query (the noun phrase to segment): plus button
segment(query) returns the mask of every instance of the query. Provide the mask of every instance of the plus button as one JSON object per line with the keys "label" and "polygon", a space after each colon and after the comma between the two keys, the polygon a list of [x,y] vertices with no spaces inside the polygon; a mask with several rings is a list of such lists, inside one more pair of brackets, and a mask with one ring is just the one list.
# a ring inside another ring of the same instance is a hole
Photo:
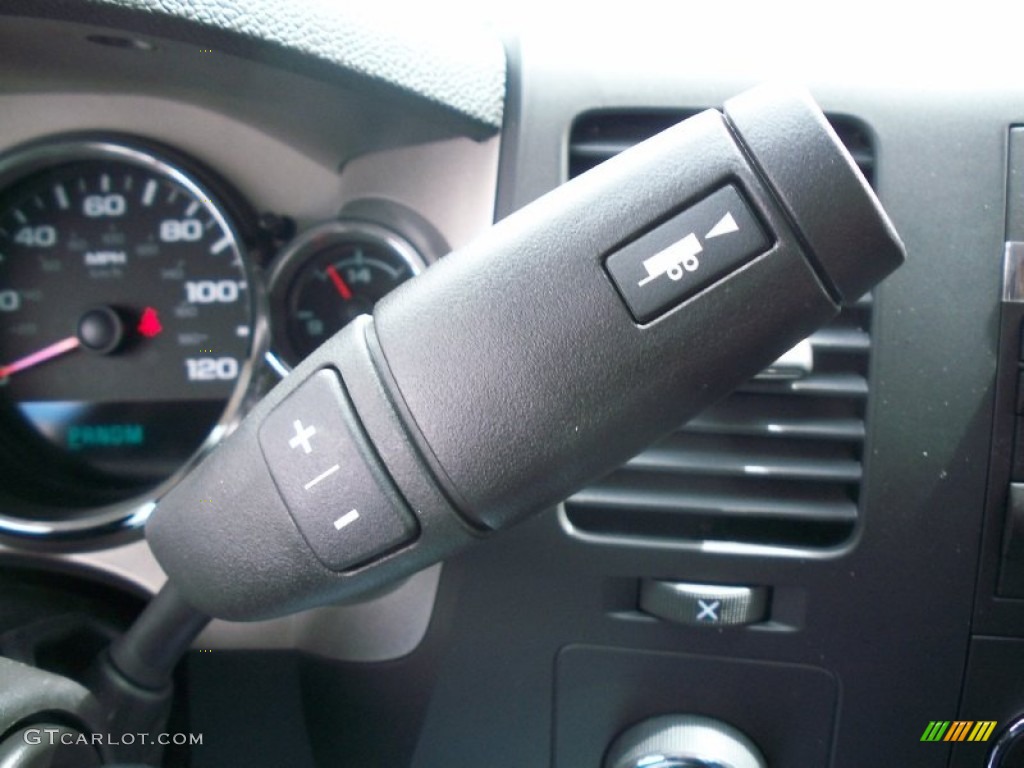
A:
{"label": "plus button", "polygon": [[296,433],[289,441],[290,448],[296,448],[302,446],[306,454],[312,453],[312,447],[309,439],[316,434],[316,430],[314,426],[303,427],[300,420],[294,420],[293,425]]}

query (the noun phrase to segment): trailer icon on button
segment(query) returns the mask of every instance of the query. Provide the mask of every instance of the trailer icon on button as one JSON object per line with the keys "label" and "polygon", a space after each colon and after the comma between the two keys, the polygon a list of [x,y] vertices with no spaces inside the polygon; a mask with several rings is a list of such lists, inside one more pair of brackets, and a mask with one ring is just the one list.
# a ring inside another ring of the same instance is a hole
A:
{"label": "trailer icon on button", "polygon": [[667,275],[671,280],[677,281],[683,278],[684,270],[694,272],[699,266],[697,255],[704,250],[695,234],[690,233],[683,240],[645,260],[643,265],[648,275],[637,284],[641,287],[662,275]]}
{"label": "trailer icon on button", "polygon": [[769,248],[771,241],[737,186],[727,185],[685,209],[656,228],[610,255],[605,262],[605,267],[637,322],[646,323],[739,268],[742,264]]}
{"label": "trailer icon on button", "polygon": [[[697,257],[704,249],[695,233],[690,233],[680,241],[642,262],[648,276],[638,282],[640,288],[661,275],[665,275],[674,281],[682,280],[685,271],[694,272],[701,266]],[[737,232],[739,227],[731,212],[726,213],[705,236],[706,240]]]}

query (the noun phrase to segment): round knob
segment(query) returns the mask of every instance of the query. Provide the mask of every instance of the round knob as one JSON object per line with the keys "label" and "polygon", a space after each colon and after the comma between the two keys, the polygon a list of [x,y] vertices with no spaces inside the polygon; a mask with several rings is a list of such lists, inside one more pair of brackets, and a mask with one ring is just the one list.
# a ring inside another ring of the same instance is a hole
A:
{"label": "round knob", "polygon": [[623,732],[613,743],[605,760],[604,768],[766,768],[767,764],[757,747],[743,734],[734,728],[718,720],[697,716],[669,715],[643,721]]}
{"label": "round knob", "polygon": [[79,320],[77,334],[83,347],[99,354],[108,354],[114,351],[121,343],[124,337],[124,324],[117,312],[109,306],[101,306],[85,312]]}

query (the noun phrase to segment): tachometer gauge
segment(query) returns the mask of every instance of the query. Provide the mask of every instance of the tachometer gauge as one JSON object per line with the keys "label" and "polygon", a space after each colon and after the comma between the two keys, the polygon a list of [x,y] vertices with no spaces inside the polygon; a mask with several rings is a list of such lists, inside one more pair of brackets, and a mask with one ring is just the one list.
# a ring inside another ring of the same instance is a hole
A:
{"label": "tachometer gauge", "polygon": [[408,241],[386,228],[367,222],[352,220],[332,222],[315,228],[300,235],[284,254],[271,279],[278,309],[283,304],[284,318],[275,324],[278,328],[276,349],[287,364],[294,365],[358,315],[372,312],[374,304],[391,290],[420,272],[425,266],[425,260]]}
{"label": "tachometer gauge", "polygon": [[[43,530],[79,529],[83,524],[78,510],[107,506],[134,497],[168,479],[219,433],[230,418],[249,375],[254,348],[256,304],[240,237],[222,199],[193,172],[142,146],[111,141],[65,140],[31,146],[0,159],[0,421],[0,494],[34,506]],[[110,524],[126,511],[121,504],[88,521]],[[0,531],[25,529],[3,518]]]}

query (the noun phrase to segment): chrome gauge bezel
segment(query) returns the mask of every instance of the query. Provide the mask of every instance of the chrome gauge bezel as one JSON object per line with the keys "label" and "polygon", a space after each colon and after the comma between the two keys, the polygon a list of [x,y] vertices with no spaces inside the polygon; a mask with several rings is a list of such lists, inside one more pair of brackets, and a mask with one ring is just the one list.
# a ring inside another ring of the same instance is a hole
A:
{"label": "chrome gauge bezel", "polygon": [[[63,544],[70,547],[86,546],[100,538],[139,534],[159,499],[199,462],[218,443],[237,426],[257,370],[269,344],[268,303],[263,280],[240,228],[246,207],[237,193],[194,160],[171,148],[133,136],[103,133],[48,138],[9,149],[0,156],[0,192],[36,173],[67,164],[91,160],[113,160],[133,165],[173,181],[198,199],[210,201],[207,210],[232,238],[231,246],[237,254],[247,281],[252,322],[250,352],[240,367],[236,385],[219,418],[197,450],[169,477],[144,493],[113,503],[96,507],[47,506],[21,499],[11,493],[0,497],[0,536],[25,543]],[[3,506],[24,510],[25,514],[12,514]]]}
{"label": "chrome gauge bezel", "polygon": [[297,275],[317,253],[334,244],[347,242],[357,239],[363,242],[367,241],[388,248],[406,263],[414,277],[427,268],[427,260],[410,242],[393,230],[372,222],[355,219],[339,219],[334,221],[315,226],[301,233],[283,250],[270,271],[268,278],[268,290],[274,311],[281,315],[274,324],[274,331],[271,346],[265,356],[267,365],[283,378],[294,367],[287,359],[297,357],[287,336],[287,296],[290,286]]}

